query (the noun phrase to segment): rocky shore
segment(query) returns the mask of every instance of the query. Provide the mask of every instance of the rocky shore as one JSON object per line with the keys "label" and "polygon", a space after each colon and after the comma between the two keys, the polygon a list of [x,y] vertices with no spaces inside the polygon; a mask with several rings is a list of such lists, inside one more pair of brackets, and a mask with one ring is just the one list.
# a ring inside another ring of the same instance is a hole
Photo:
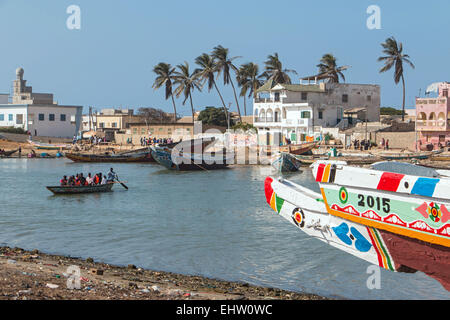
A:
{"label": "rocky shore", "polygon": [[0,300],[326,300],[327,298],[311,294],[303,294],[272,288],[259,287],[247,284],[210,279],[198,276],[192,276],[147,270],[131,265],[125,267],[96,262],[89,258],[85,260],[77,258],[46,254],[37,250],[29,251],[18,248],[0,247]]}

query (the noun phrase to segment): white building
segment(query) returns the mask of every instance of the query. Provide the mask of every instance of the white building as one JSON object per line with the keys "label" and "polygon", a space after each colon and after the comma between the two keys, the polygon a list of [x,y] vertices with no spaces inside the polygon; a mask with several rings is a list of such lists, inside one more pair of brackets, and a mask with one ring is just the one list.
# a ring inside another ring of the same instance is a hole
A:
{"label": "white building", "polygon": [[366,108],[368,121],[380,121],[380,87],[376,85],[348,84],[334,83],[296,84],[280,84],[274,85],[269,81],[257,91],[257,97],[254,101],[253,107],[254,125],[258,130],[260,144],[271,145],[282,143],[286,137],[293,143],[300,143],[306,141],[313,141],[320,132],[320,127],[348,127],[348,119],[344,118],[344,111],[358,107]]}
{"label": "white building", "polygon": [[0,95],[0,127],[10,127],[21,128],[35,135],[50,137],[55,137],[70,138],[77,134],[81,124],[82,110],[83,106],[69,106],[59,105],[53,101],[53,94],[41,93],[32,93],[32,87],[26,85],[26,80],[23,80],[24,71],[21,67],[16,70],[16,80],[13,81],[13,90],[12,103],[8,103],[8,97],[5,101],[5,95]]}

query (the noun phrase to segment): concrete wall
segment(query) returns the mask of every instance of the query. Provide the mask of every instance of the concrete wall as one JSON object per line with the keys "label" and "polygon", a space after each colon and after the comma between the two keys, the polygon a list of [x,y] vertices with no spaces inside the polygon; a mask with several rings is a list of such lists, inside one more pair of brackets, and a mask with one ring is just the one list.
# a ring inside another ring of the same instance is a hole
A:
{"label": "concrete wall", "polygon": [[[0,127],[9,127],[22,128],[26,130],[27,126],[27,105],[0,105]],[[17,124],[18,114],[23,119],[21,124]],[[12,118],[10,121],[10,116]]]}
{"label": "concrete wall", "polygon": [[[78,133],[78,131],[81,125],[82,107],[70,106],[46,105],[28,105],[28,129],[34,136],[36,132],[38,136],[58,137],[65,138],[71,138]],[[39,114],[44,114],[44,120],[39,120]],[[54,121],[50,121],[50,114],[54,114]],[[65,115],[65,121],[61,121],[61,115]]]}

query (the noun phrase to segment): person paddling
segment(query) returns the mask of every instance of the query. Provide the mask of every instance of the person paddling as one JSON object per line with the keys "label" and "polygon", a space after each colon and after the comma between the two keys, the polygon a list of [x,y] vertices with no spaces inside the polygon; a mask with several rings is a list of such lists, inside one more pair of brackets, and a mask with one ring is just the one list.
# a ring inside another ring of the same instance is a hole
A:
{"label": "person paddling", "polygon": [[107,178],[108,182],[111,182],[117,179],[117,175],[114,171],[113,168],[111,168],[109,173],[108,174]]}

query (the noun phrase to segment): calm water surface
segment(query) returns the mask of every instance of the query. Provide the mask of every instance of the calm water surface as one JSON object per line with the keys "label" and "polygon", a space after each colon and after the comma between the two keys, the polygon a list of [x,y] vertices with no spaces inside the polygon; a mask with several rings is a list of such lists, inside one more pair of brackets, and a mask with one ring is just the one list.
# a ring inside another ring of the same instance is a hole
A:
{"label": "calm water surface", "polygon": [[[280,217],[276,216],[266,203],[263,187],[268,168],[258,167],[236,167],[228,170],[204,172],[173,172],[153,164],[115,164],[114,169],[122,180],[127,181],[128,191],[116,184],[112,193],[74,196],[53,196],[44,186],[57,185],[61,176],[81,172],[85,173],[108,172],[110,164],[76,164],[66,160],[4,159],[0,162],[0,244],[83,258],[92,257],[97,261],[121,265],[134,264],[143,268],[202,276],[233,281],[240,281],[301,292],[308,292],[331,297],[357,299],[450,299],[450,294],[436,281],[421,273],[403,274],[381,270],[381,290],[369,290],[366,285],[369,264],[309,237]],[[308,169],[299,174],[289,175],[289,179],[317,188]]]}

